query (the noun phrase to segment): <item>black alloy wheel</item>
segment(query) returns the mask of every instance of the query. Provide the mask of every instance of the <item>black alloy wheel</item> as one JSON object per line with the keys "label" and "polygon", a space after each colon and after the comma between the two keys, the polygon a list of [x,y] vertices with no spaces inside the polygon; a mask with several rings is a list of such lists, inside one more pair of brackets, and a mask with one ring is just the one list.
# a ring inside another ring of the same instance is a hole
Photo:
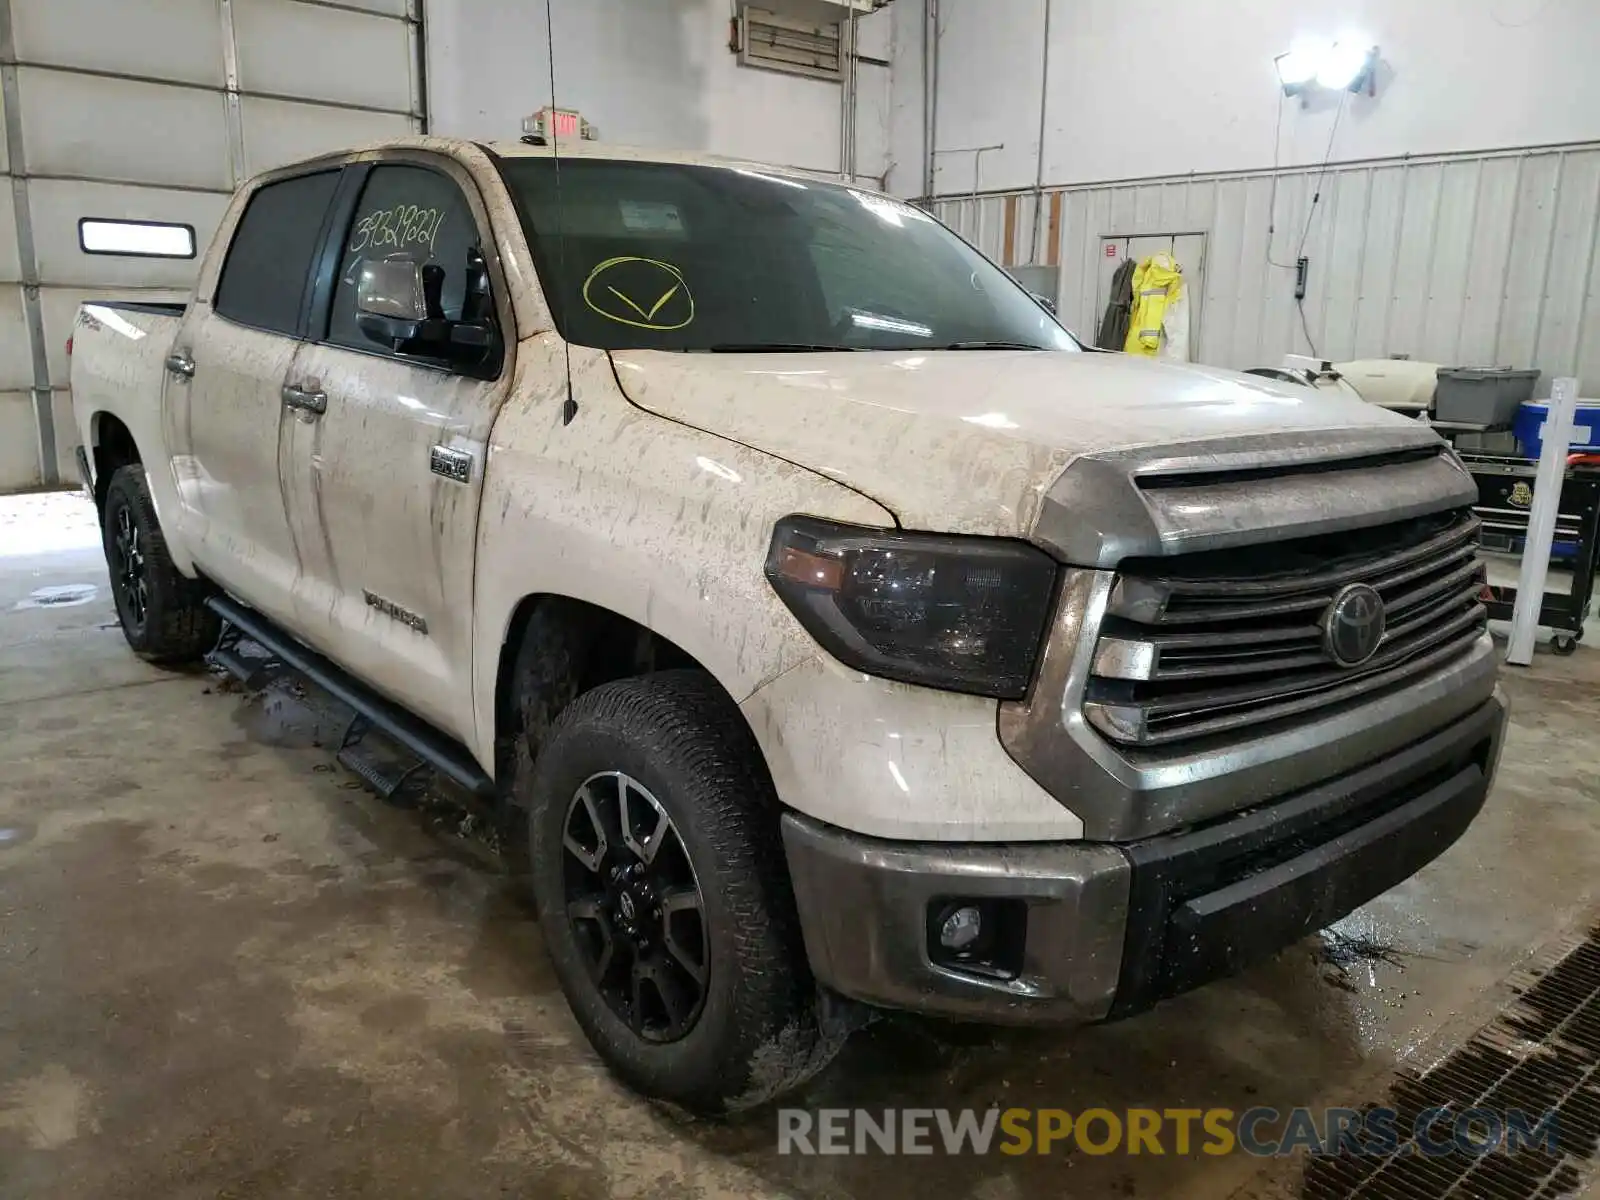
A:
{"label": "black alloy wheel", "polygon": [[693,1029],[705,1003],[710,969],[704,898],[680,833],[661,804],[641,783],[620,771],[593,774],[581,784],[569,803],[563,830],[563,870],[567,917],[585,963],[607,1005],[635,1033],[648,1042],[667,1043],[680,1039]]}
{"label": "black alloy wheel", "polygon": [[111,574],[116,599],[130,628],[141,631],[146,624],[149,608],[149,593],[145,554],[138,525],[129,503],[119,500],[113,514],[113,525]]}

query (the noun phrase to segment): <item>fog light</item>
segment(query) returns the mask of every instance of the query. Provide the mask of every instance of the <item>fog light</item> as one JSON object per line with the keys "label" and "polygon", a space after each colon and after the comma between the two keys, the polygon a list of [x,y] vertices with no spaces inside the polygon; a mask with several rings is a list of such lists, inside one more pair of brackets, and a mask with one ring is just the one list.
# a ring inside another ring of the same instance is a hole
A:
{"label": "fog light", "polygon": [[1014,979],[1022,970],[1027,931],[1027,903],[1019,898],[945,896],[930,900],[925,915],[926,952],[930,963],[942,969],[989,979]]}
{"label": "fog light", "polygon": [[982,934],[982,919],[978,907],[967,905],[952,910],[943,920],[940,930],[940,943],[944,948],[958,952],[967,948],[976,942]]}

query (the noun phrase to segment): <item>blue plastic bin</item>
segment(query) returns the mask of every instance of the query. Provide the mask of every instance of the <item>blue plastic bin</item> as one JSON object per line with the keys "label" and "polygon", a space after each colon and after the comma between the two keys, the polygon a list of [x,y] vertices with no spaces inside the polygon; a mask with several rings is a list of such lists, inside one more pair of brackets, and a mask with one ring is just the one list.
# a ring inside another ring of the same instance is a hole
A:
{"label": "blue plastic bin", "polygon": [[[1542,450],[1542,436],[1549,409],[1545,402],[1524,402],[1513,421],[1512,430],[1523,456],[1535,459],[1539,458]],[[1570,448],[1573,452],[1586,451],[1600,454],[1600,400],[1578,400]]]}

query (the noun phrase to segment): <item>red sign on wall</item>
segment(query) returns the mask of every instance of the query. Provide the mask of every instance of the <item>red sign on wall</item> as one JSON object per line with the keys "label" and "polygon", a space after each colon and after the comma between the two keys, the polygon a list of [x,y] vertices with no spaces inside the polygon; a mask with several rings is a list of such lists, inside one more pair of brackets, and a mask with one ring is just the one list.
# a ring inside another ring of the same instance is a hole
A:
{"label": "red sign on wall", "polygon": [[1116,244],[1112,242],[1107,242],[1104,249],[1105,257],[1110,258],[1116,258],[1118,253]]}

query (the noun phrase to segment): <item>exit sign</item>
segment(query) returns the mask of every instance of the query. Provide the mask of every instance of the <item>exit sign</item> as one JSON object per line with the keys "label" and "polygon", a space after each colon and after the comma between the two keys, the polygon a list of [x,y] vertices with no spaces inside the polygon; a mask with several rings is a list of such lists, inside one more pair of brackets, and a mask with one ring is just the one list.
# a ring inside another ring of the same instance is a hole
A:
{"label": "exit sign", "polygon": [[545,106],[523,121],[523,129],[525,136],[544,141],[554,138],[579,138],[591,140],[597,136],[593,127],[578,111]]}

